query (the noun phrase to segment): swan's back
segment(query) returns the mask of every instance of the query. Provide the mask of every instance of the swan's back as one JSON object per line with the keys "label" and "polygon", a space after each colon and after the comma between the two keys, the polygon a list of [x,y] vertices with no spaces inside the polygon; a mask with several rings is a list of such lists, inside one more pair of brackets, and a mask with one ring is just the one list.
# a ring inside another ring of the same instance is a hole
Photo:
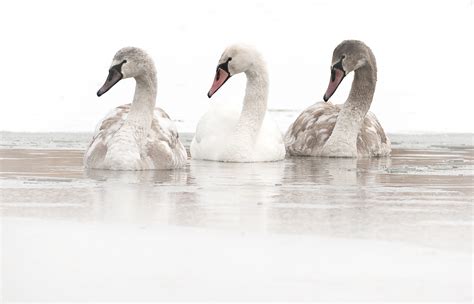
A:
{"label": "swan's back", "polygon": [[[287,151],[290,155],[301,156],[319,156],[323,147],[331,135],[335,126],[339,113],[341,109],[341,105],[334,105],[329,102],[318,102],[303,111],[289,128],[285,136],[285,144]],[[391,153],[390,142],[378,120],[373,113],[368,112],[363,121],[357,140],[357,148],[358,156],[365,157],[387,156]]]}
{"label": "swan's back", "polygon": [[[178,133],[174,124],[166,113],[161,108],[155,108],[154,110],[151,128],[143,142],[137,142],[134,130],[131,130],[129,126],[124,127],[125,122],[130,110],[131,104],[126,104],[118,107],[109,112],[106,116],[97,126],[91,143],[85,152],[84,163],[85,167],[98,169],[127,170],[169,169],[183,166],[187,158],[186,150],[180,141]],[[114,164],[110,164],[111,153],[113,153]]]}

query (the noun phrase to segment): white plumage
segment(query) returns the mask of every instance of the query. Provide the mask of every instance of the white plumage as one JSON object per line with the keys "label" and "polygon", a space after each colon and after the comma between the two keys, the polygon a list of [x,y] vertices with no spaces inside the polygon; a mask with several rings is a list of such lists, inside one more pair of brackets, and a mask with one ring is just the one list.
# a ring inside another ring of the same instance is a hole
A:
{"label": "white plumage", "polygon": [[242,106],[225,103],[212,104],[209,110],[198,123],[195,136],[192,142],[190,151],[193,159],[235,162],[249,162],[276,161],[284,159],[286,153],[282,135],[276,124],[267,114],[268,78],[265,64],[261,56],[254,48],[243,45],[233,45],[226,49],[219,62],[214,82],[208,95],[210,97],[233,75],[240,73],[245,73],[247,77],[246,95]]}

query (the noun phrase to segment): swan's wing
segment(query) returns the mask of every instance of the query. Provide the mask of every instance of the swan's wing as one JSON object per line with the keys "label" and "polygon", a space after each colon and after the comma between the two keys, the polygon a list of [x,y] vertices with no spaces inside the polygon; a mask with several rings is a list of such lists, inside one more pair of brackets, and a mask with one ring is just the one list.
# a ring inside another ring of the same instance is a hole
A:
{"label": "swan's wing", "polygon": [[[166,113],[161,108],[155,108],[151,129],[140,149],[140,168],[145,169],[178,168],[184,165],[187,158],[186,150],[180,141],[178,133],[174,124]],[[131,105],[127,104],[118,107],[109,112],[103,120],[97,125],[95,133],[90,145],[86,151],[84,159],[84,166],[92,168],[101,168],[108,150],[108,145],[117,131],[122,127],[124,122],[128,115]]]}
{"label": "swan's wing", "polygon": [[151,169],[176,168],[181,167],[186,163],[187,157],[187,153],[183,145],[179,139],[179,135],[175,125],[166,112],[160,108],[155,108],[154,115],[150,132],[147,137],[147,140],[141,156],[145,167]]}
{"label": "swan's wing", "polygon": [[116,132],[121,128],[130,110],[130,104],[126,104],[113,109],[109,112],[102,121],[97,124],[92,140],[89,146],[86,150],[84,158],[84,167],[97,168],[99,164],[103,162],[107,151],[107,147],[108,143]]}
{"label": "swan's wing", "polygon": [[216,102],[210,105],[209,109],[201,118],[198,123],[195,136],[196,142],[200,143],[203,140],[209,140],[212,138],[222,139],[229,135],[234,130],[242,110],[242,106],[235,103]]}
{"label": "swan's wing", "polygon": [[217,102],[210,105],[209,110],[202,116],[197,125],[195,135],[191,144],[190,150],[192,158],[197,159],[206,159],[217,160],[217,156],[221,153],[226,144],[229,139],[229,135],[232,134],[240,116],[242,106],[234,103]]}
{"label": "swan's wing", "polygon": [[358,155],[366,156],[370,157],[377,156],[386,156],[390,154],[391,150],[391,145],[390,141],[386,135],[380,123],[376,117],[372,112],[368,112],[365,118],[359,134],[357,141],[357,145]]}
{"label": "swan's wing", "polygon": [[[328,103],[319,102],[304,110],[289,128],[285,136],[285,143],[288,153],[292,155],[309,156],[317,156],[329,137],[330,137],[334,128],[341,106]],[[384,156],[389,155],[391,151],[390,142],[378,120],[373,113],[368,112],[361,127],[357,142],[358,155],[371,157],[374,156]]]}
{"label": "swan's wing", "polygon": [[255,143],[254,152],[254,157],[255,161],[275,161],[283,159],[286,155],[286,151],[283,139],[283,135],[279,128],[277,123],[273,118],[272,113],[267,112],[259,132],[257,139]]}
{"label": "swan's wing", "polygon": [[331,134],[334,128],[340,108],[329,102],[318,102],[304,110],[290,127],[284,137],[285,144],[287,151],[290,155],[311,156],[317,155]]}

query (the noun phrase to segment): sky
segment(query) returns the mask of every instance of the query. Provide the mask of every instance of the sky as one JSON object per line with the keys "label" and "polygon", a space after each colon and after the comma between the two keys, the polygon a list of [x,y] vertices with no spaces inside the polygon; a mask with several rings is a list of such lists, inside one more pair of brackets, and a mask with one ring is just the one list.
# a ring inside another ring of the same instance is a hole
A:
{"label": "sky", "polygon": [[[0,2],[0,103],[0,130],[39,132],[91,132],[109,110],[132,100],[135,84],[133,79],[123,80],[99,99],[95,94],[107,77],[109,66],[116,51],[125,45],[144,48],[154,59],[158,73],[158,91],[157,106],[162,107],[173,119],[185,121],[179,131],[193,132],[197,121],[207,110],[211,102],[241,102],[245,88],[245,75],[236,75],[209,100],[206,95],[211,85],[219,58],[226,46],[238,42],[252,44],[263,54],[268,66],[270,78],[269,108],[302,110],[321,99],[329,82],[332,51],[344,39],[360,39],[373,49],[378,65],[378,83],[371,111],[375,113],[388,133],[405,132],[474,132],[472,117],[474,110],[473,76],[474,38],[474,8],[472,0],[420,1],[361,1],[339,0],[251,1],[247,0],[153,1],[20,1]],[[346,100],[353,76],[345,79],[331,100],[339,104]],[[280,126],[284,132],[287,126]]]}

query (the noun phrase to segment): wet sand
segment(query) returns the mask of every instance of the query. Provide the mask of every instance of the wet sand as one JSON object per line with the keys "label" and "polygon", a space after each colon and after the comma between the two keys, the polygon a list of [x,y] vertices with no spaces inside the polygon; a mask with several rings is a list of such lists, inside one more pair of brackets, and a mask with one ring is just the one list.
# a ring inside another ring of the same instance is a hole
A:
{"label": "wet sand", "polygon": [[[283,162],[252,164],[240,164],[192,161],[183,170],[138,172],[83,171],[82,150],[46,149],[0,149],[1,167],[2,265],[3,285],[6,299],[13,300],[178,300],[321,300],[472,301],[472,280],[474,168],[474,149],[469,146],[441,146],[433,148],[396,148],[389,159],[344,159],[290,158]],[[128,286],[127,275],[138,280],[134,287]],[[51,288],[56,283],[64,292]],[[70,277],[70,284],[60,279]]]}

